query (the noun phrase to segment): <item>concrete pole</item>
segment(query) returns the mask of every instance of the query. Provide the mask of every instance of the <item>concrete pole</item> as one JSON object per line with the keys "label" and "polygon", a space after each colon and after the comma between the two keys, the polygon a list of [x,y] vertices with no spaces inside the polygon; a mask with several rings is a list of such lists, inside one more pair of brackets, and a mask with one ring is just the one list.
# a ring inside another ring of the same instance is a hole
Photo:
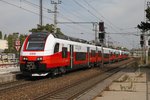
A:
{"label": "concrete pole", "polygon": [[57,3],[55,3],[54,6],[54,33],[56,33],[57,25]]}
{"label": "concrete pole", "polygon": [[56,33],[57,25],[57,12],[58,14],[57,9],[57,5],[62,3],[60,2],[62,1],[58,0],[57,2],[53,0],[51,0],[51,4],[54,4],[54,33]]}
{"label": "concrete pole", "polygon": [[149,62],[148,59],[148,54],[149,50],[148,41],[148,34],[149,32],[146,33],[145,42],[146,47],[145,45],[145,47],[146,51],[145,49],[146,57],[146,64],[147,66]]}
{"label": "concrete pole", "polygon": [[42,4],[42,0],[40,0],[40,19],[39,22],[41,27],[43,23],[43,18],[41,17],[43,17]]}
{"label": "concrete pole", "polygon": [[97,23],[94,23],[95,27],[95,46],[98,42],[97,37]]}

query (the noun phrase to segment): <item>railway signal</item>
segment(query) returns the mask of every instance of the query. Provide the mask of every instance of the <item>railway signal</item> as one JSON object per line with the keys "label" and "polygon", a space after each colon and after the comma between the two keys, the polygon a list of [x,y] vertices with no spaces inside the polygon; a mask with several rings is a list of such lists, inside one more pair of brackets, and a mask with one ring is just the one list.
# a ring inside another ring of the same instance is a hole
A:
{"label": "railway signal", "polygon": [[104,28],[104,22],[99,22],[99,30],[100,32],[104,32],[105,31]]}
{"label": "railway signal", "polygon": [[144,45],[144,41],[140,41],[141,47],[145,46]]}
{"label": "railway signal", "polygon": [[145,41],[144,36],[144,34],[141,34],[140,37],[140,43],[142,48],[144,45],[144,39]]}
{"label": "railway signal", "polygon": [[103,32],[104,33],[99,33],[99,39],[104,39],[105,37],[105,33]]}
{"label": "railway signal", "polygon": [[148,45],[150,46],[150,38],[148,41]]}
{"label": "railway signal", "polygon": [[100,43],[104,43],[105,35],[105,33],[103,31],[101,34],[100,32],[98,36],[100,37],[98,37],[100,42]]}

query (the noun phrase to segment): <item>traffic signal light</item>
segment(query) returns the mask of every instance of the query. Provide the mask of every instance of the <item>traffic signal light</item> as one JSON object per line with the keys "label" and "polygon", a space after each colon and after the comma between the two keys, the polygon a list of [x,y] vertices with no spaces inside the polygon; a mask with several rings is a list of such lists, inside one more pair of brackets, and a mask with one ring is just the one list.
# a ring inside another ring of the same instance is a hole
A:
{"label": "traffic signal light", "polygon": [[144,45],[144,41],[140,41],[141,47],[145,46]]}
{"label": "traffic signal light", "polygon": [[99,33],[99,39],[104,39],[105,37],[105,33],[103,32],[104,33]]}
{"label": "traffic signal light", "polygon": [[142,48],[144,45],[144,34],[141,34],[140,37],[140,42]]}
{"label": "traffic signal light", "polygon": [[99,22],[99,30],[100,32],[104,32],[104,22]]}
{"label": "traffic signal light", "polygon": [[99,33],[99,38],[98,36],[100,43],[103,43],[105,38],[105,33],[103,32],[104,33]]}
{"label": "traffic signal light", "polygon": [[150,46],[150,38],[148,41],[148,45]]}
{"label": "traffic signal light", "polygon": [[100,39],[100,43],[103,43],[104,41],[104,39]]}
{"label": "traffic signal light", "polygon": [[141,41],[144,41],[144,34],[141,34],[140,37]]}

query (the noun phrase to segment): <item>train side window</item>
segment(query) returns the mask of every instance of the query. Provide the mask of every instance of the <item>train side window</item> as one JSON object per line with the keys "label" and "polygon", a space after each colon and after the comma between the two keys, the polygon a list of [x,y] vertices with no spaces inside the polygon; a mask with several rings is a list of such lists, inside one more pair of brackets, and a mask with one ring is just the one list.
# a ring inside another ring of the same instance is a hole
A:
{"label": "train side window", "polygon": [[67,53],[67,47],[62,47],[62,58],[67,58],[68,54]]}
{"label": "train side window", "polygon": [[91,50],[91,57],[95,57],[96,55],[96,54],[95,50]]}
{"label": "train side window", "polygon": [[102,56],[101,51],[98,51],[98,57],[101,57]]}
{"label": "train side window", "polygon": [[104,58],[109,58],[109,54],[104,53]]}
{"label": "train side window", "polygon": [[56,43],[54,49],[54,53],[60,52],[59,51],[59,43]]}
{"label": "train side window", "polygon": [[76,52],[76,56],[75,57],[76,61],[82,61],[86,60],[86,53],[82,52]]}
{"label": "train side window", "polygon": [[111,51],[110,56],[113,56],[113,52],[112,53]]}

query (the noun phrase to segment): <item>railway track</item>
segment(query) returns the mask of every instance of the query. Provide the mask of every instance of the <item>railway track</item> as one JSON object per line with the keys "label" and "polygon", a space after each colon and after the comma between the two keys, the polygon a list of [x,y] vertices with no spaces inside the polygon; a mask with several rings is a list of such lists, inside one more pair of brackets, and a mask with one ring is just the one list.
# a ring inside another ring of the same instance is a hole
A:
{"label": "railway track", "polygon": [[[113,74],[113,69],[111,72],[112,67],[111,65],[109,68],[104,68],[101,70],[98,68],[82,71],[83,70],[72,73],[69,73],[69,74],[62,77],[54,78],[55,79],[48,78],[36,81],[32,81],[24,80],[27,82],[20,81],[19,83],[15,82],[7,85],[5,86],[0,86],[0,94],[0,99],[7,100],[12,98],[16,100],[25,99],[57,99],[57,97],[61,99],[71,99],[75,97],[81,93],[85,91],[99,82],[100,81],[98,81],[94,83],[90,82],[87,81],[93,79],[94,82],[99,75],[104,79],[104,76],[102,76],[103,74],[108,75],[111,73]],[[115,71],[114,72],[115,73],[116,73],[118,69],[115,67],[113,67]],[[131,61],[131,60],[122,62],[127,63]],[[106,70],[110,69],[110,71],[105,73]],[[87,83],[89,84],[93,83],[92,84],[87,87]],[[66,95],[64,94],[70,94],[70,96]],[[82,82],[83,85],[79,86]],[[117,66],[119,66],[123,63],[119,63],[121,64]],[[81,89],[77,88],[79,87],[83,89]],[[1,87],[5,87],[3,88],[1,88]],[[114,65],[116,65],[115,63]],[[15,90],[15,94],[14,92]],[[75,86],[77,87],[74,87]],[[85,88],[82,88],[83,87]],[[67,91],[64,91],[65,90]],[[75,91],[72,91],[73,90]]]}
{"label": "railway track", "polygon": [[34,100],[48,100],[46,99],[51,100],[72,100],[76,98],[78,96],[87,91],[91,88],[98,84],[99,83],[104,81],[105,80],[106,80],[111,77],[115,74],[124,69],[129,64],[125,65],[121,67],[116,68],[111,70],[109,70],[102,74],[100,74],[96,76],[91,77],[84,80],[79,81],[76,83],[69,85],[65,87],[52,92],[46,93],[43,95],[37,96],[39,97],[34,98]]}
{"label": "railway track", "polygon": [[30,81],[27,81],[23,79],[21,80],[15,81],[6,83],[0,84],[0,91],[7,91],[12,88],[17,88],[22,85],[24,85],[30,83]]}

